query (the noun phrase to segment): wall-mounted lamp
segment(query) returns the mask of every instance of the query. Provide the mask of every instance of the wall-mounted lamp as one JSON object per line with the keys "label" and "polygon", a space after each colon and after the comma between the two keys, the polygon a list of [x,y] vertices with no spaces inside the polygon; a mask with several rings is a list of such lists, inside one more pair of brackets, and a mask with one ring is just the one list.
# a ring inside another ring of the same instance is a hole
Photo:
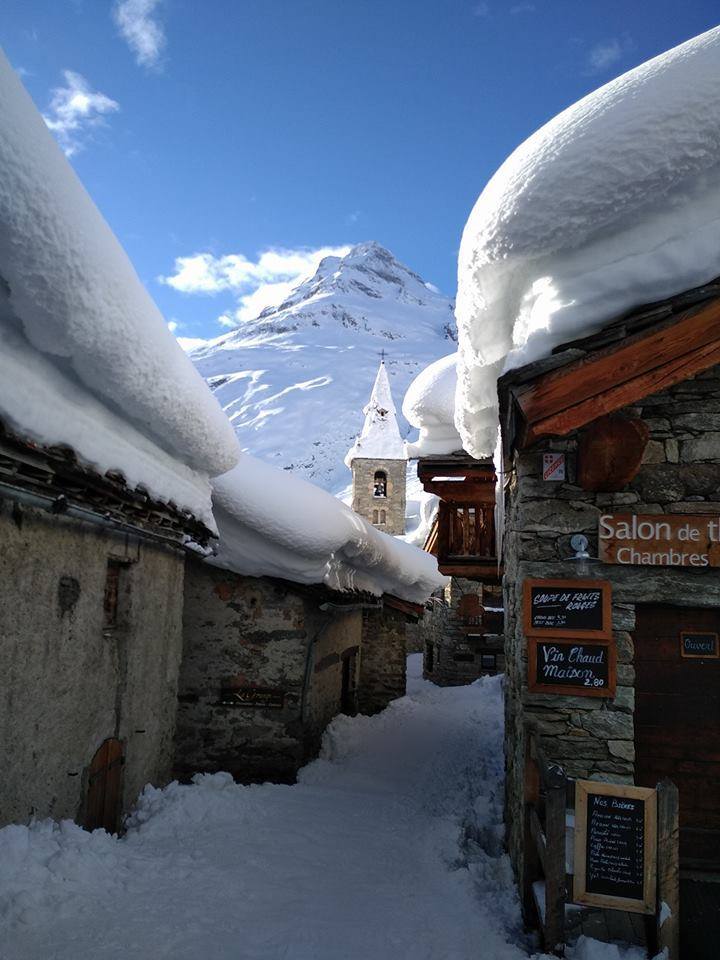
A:
{"label": "wall-mounted lamp", "polygon": [[588,538],[582,534],[574,534],[570,540],[570,546],[575,552],[573,556],[568,559],[577,564],[577,572],[579,576],[585,576],[589,575],[591,561],[599,559],[590,556],[587,549],[589,544]]}

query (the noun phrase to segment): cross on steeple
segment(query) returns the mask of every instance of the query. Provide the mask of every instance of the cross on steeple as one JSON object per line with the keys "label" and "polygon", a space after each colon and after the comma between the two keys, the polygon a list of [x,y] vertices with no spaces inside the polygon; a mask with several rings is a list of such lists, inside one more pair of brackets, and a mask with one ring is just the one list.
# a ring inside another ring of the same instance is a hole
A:
{"label": "cross on steeple", "polygon": [[383,348],[380,352],[381,359],[381,363],[384,363],[385,356],[385,352]]}

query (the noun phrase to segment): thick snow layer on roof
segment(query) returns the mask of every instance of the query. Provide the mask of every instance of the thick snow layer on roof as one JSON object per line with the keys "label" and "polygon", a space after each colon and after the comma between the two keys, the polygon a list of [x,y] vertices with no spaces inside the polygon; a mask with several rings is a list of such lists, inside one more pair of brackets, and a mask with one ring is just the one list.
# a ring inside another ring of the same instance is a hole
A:
{"label": "thick snow layer on roof", "polygon": [[457,372],[456,368],[457,352],[436,361],[424,369],[412,382],[405,396],[402,409],[404,415],[410,424],[419,429],[418,442],[407,444],[407,453],[410,458],[425,456],[449,454],[462,449],[462,442],[454,423]]}
{"label": "thick snow layer on roof", "polygon": [[350,468],[354,458],[381,459],[396,459],[401,460],[406,458],[405,447],[400,434],[386,366],[381,362],[376,377],[369,402],[364,408],[365,420],[362,432],[348,452],[345,458],[346,465]]}
{"label": "thick snow layer on roof", "polygon": [[[138,278],[126,254],[79,181],[5,57],[0,52],[0,284],[4,294],[0,305],[3,343],[14,333],[12,350],[19,364],[0,380],[0,418],[10,417],[15,427],[41,441],[78,444],[78,430],[68,417],[64,429],[60,412],[78,404],[87,417],[86,433],[119,431],[116,450],[107,445],[104,454],[81,443],[77,452],[103,466],[114,467],[164,500],[171,497],[145,453],[151,445],[161,449],[168,466],[175,460],[180,474],[193,470],[205,477],[224,472],[236,463],[239,450],[232,428],[203,381],[168,330],[165,321]],[[15,402],[19,384],[43,367],[49,371],[44,410],[34,401],[24,410]],[[178,504],[197,511],[203,507],[185,498]],[[145,439],[132,442],[131,434]]]}
{"label": "thick snow layer on roof", "polygon": [[556,344],[593,331],[628,309],[690,289],[720,274],[720,28],[716,28],[624,74],[563,112],[523,143],[494,175],[475,205],[464,231],[459,258],[459,285],[456,312],[459,330],[458,397],[456,421],[467,450],[478,457],[492,454],[497,428],[496,378],[502,371],[546,355]]}
{"label": "thick snow layer on roof", "polygon": [[378,531],[339,500],[317,487],[291,474],[276,469],[248,455],[243,455],[237,467],[213,481],[214,512],[220,534],[218,554],[209,562],[242,574],[254,576],[275,576],[301,583],[324,583],[332,589],[367,591],[377,595],[388,593],[420,604],[447,581],[438,571],[435,558],[412,546]]}

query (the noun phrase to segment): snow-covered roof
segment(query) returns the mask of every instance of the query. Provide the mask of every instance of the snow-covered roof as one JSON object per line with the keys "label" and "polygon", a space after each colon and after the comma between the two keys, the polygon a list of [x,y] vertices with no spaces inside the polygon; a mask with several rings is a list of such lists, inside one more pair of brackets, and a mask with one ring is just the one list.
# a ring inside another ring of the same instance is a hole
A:
{"label": "snow-covered roof", "polygon": [[497,378],[503,371],[547,355],[555,345],[596,329],[629,309],[697,286],[720,274],[720,28],[715,28],[619,77],[561,113],[522,144],[491,179],[473,209],[461,240],[457,310],[459,339],[457,424],[466,450],[478,458],[492,453],[497,436]]}
{"label": "snow-covered roof", "polygon": [[202,379],[169,332],[164,319],[137,276],[130,261],[68,163],[5,57],[0,52],[0,385],[0,418],[15,432],[38,443],[71,445],[80,459],[101,473],[111,469],[121,472],[131,486],[143,484],[156,499],[171,500],[211,525],[209,476],[227,471],[236,462],[240,451],[231,426]]}
{"label": "snow-covered roof", "polygon": [[338,499],[298,477],[243,454],[239,464],[231,471],[213,481],[214,512],[220,534],[218,553],[209,562],[241,574],[253,576],[273,576],[305,584],[323,583],[332,589],[344,591],[359,590],[379,595],[388,593],[409,601],[421,603],[447,581],[438,571],[436,558],[402,541],[378,531]]}
{"label": "snow-covered roof", "polygon": [[365,420],[362,432],[348,452],[345,458],[346,465],[350,468],[354,458],[405,460],[406,456],[404,444],[400,435],[396,417],[396,413],[385,363],[381,361],[376,377],[369,402],[364,408]]}
{"label": "snow-covered roof", "polygon": [[407,443],[407,455],[412,458],[426,456],[450,454],[462,449],[462,442],[454,423],[455,399],[457,381],[456,352],[436,361],[424,369],[410,385],[403,401],[403,414],[411,425],[419,429],[419,437],[416,443]]}

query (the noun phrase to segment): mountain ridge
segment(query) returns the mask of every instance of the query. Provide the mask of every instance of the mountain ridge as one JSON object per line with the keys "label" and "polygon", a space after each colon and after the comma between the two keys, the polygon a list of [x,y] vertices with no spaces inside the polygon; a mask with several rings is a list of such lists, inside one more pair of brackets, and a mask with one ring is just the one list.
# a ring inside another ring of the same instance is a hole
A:
{"label": "mountain ridge", "polygon": [[[265,308],[258,317],[192,351],[189,355],[225,410],[245,450],[277,466],[292,471],[335,493],[347,485],[350,475],[342,460],[363,425],[363,414],[383,352],[397,408],[412,378],[428,363],[451,350],[455,338],[452,302],[374,240],[353,246],[344,257],[325,257],[313,276],[300,281],[280,305]],[[401,419],[401,433],[407,436],[408,424]]]}

